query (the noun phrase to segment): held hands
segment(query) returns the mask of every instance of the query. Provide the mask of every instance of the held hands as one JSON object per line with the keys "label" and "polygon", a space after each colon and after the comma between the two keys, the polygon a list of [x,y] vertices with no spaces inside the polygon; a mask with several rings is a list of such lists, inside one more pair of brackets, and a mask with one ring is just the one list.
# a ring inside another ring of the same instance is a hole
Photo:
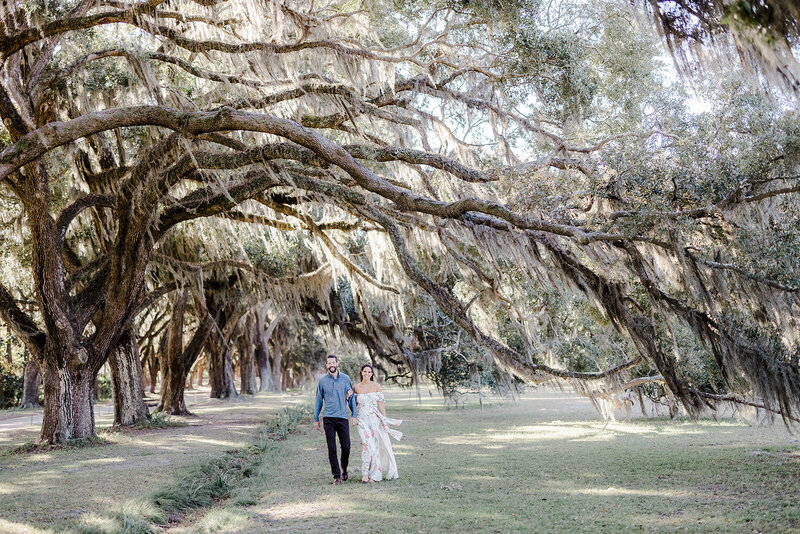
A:
{"label": "held hands", "polygon": [[352,417],[351,416],[350,421],[351,426],[357,426],[358,422],[358,419],[354,417]]}

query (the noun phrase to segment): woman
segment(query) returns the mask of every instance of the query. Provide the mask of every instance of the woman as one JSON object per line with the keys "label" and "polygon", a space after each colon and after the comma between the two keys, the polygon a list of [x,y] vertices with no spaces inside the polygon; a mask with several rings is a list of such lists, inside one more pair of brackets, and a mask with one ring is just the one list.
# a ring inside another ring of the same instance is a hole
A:
{"label": "woman", "polygon": [[383,394],[380,387],[374,380],[374,372],[371,364],[365,364],[360,371],[360,382],[354,385],[358,410],[358,431],[362,441],[362,482],[380,481],[384,478],[389,479],[399,478],[395,459],[389,437],[390,435],[399,441],[402,437],[402,433],[389,427],[389,425],[399,425],[403,421],[386,417]]}

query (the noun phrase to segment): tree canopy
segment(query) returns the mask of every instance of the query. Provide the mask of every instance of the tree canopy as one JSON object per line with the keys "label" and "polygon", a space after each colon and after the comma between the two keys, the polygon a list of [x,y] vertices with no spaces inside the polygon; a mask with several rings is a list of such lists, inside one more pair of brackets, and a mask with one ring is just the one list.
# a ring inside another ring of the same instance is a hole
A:
{"label": "tree canopy", "polygon": [[[378,361],[421,373],[441,366],[443,354],[470,355],[529,383],[565,379],[593,398],[658,381],[675,410],[680,403],[692,415],[716,399],[752,403],[794,420],[798,409],[798,175],[800,128],[788,73],[790,95],[768,98],[737,72],[698,78],[708,110],[691,113],[686,85],[665,75],[659,39],[627,3],[566,1],[305,2],[273,0],[101,0],[70,2],[23,2],[5,8],[1,33],[0,113],[5,127],[1,161],[4,267],[0,288],[0,316],[43,369],[45,392],[44,440],[61,441],[92,434],[90,382],[110,356],[124,362],[138,315],[172,293],[172,311],[193,309],[198,335],[185,349],[175,340],[167,351],[180,357],[182,374],[206,341],[223,347],[246,311],[240,305],[270,302],[274,309],[327,326],[334,335],[365,343]],[[671,44],[679,33],[663,2],[649,3]],[[780,11],[786,25],[769,25],[794,47],[796,10]],[[715,5],[722,25],[728,8]],[[694,4],[673,3],[693,15]]]}

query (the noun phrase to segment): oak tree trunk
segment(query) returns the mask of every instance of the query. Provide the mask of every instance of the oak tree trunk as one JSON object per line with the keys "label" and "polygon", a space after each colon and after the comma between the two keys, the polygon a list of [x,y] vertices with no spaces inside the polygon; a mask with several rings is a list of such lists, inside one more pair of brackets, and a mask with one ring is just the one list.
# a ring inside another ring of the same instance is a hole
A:
{"label": "oak tree trunk", "polygon": [[[65,358],[52,353],[60,349],[49,342],[45,352],[43,376],[44,392],[44,410],[40,438],[41,442],[56,443],[64,443],[70,440],[86,438],[94,436],[93,387],[95,375],[86,365],[72,367],[65,362]],[[67,350],[61,354],[68,354]]]}
{"label": "oak tree trunk", "polygon": [[149,392],[154,394],[155,392],[156,384],[158,380],[159,367],[158,356],[156,351],[152,351],[149,355],[147,363],[148,367],[150,381],[149,388]]}
{"label": "oak tree trunk", "polygon": [[20,407],[25,408],[39,406],[38,396],[41,384],[41,374],[38,366],[32,357],[27,362],[24,372],[23,387],[23,392]]}
{"label": "oak tree trunk", "polygon": [[160,386],[162,394],[167,382],[168,345],[171,332],[171,324],[164,333],[159,344],[157,368],[160,378]]}
{"label": "oak tree trunk", "polygon": [[282,380],[283,351],[280,336],[276,335],[273,338],[273,343],[272,360],[271,364],[273,375],[273,390],[280,392],[286,384]]}
{"label": "oak tree trunk", "polygon": [[274,391],[274,385],[273,376],[267,344],[263,342],[263,338],[261,335],[257,335],[257,340],[255,348],[255,358],[258,369],[259,379],[260,379],[258,391]]}
{"label": "oak tree trunk", "polygon": [[239,355],[239,361],[241,385],[241,390],[242,394],[254,394],[256,390],[255,368],[254,363],[255,358],[254,354],[253,331],[255,327],[255,320],[248,319],[243,332],[238,341]]}
{"label": "oak tree trunk", "polygon": [[255,315],[256,319],[255,332],[255,361],[258,368],[259,382],[259,391],[275,391],[275,383],[273,377],[273,372],[270,360],[269,347],[269,338],[274,328],[274,325],[270,325],[272,329],[267,328],[266,321],[267,308],[256,309]]}
{"label": "oak tree trunk", "polygon": [[184,363],[182,340],[187,293],[183,291],[174,298],[172,316],[167,336],[166,351],[162,353],[162,378],[161,399],[158,409],[167,413],[178,415],[185,415],[189,414],[185,404],[184,393],[186,377],[188,373]]}
{"label": "oak tree trunk", "polygon": [[210,366],[209,370],[211,390],[210,398],[233,398],[238,396],[233,380],[232,361],[232,349],[229,343],[218,344],[212,341],[209,345],[210,361]]}
{"label": "oak tree trunk", "polygon": [[162,395],[158,410],[175,415],[190,415],[185,403],[184,393],[184,389],[186,373],[180,367],[179,362],[172,362],[175,364],[168,374],[162,387]]}
{"label": "oak tree trunk", "polygon": [[190,382],[196,382],[196,385],[199,387],[203,385],[203,376],[206,365],[204,359],[200,359],[193,367],[191,373]]}
{"label": "oak tree trunk", "polygon": [[138,344],[131,328],[125,330],[116,346],[109,356],[109,362],[111,370],[114,404],[114,426],[129,426],[149,420],[149,412],[144,397],[143,375],[138,350]]}

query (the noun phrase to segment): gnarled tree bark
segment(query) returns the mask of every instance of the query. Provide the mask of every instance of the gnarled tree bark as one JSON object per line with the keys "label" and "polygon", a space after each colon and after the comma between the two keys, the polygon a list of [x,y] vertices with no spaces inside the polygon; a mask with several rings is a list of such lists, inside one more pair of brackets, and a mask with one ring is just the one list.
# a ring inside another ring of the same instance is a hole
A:
{"label": "gnarled tree bark", "polygon": [[238,339],[238,344],[240,375],[241,393],[253,395],[256,391],[255,363],[254,346],[254,332],[256,321],[252,316],[248,316],[243,327],[242,332]]}
{"label": "gnarled tree bark", "polygon": [[41,374],[38,366],[33,358],[29,358],[24,370],[23,385],[23,392],[20,404],[20,408],[36,407],[40,405],[38,399],[41,386]]}
{"label": "gnarled tree bark", "polygon": [[[87,366],[73,363],[78,358],[78,354],[69,354],[56,344],[48,342],[45,352],[43,377],[44,395],[44,408],[40,439],[44,443],[62,443],[70,440],[87,438],[94,436],[93,385],[97,373]],[[71,356],[69,360],[63,356]]]}
{"label": "gnarled tree bark", "polygon": [[184,349],[182,345],[183,327],[186,308],[187,291],[182,291],[173,298],[173,309],[171,322],[168,331],[165,335],[169,336],[167,343],[166,352],[162,356],[165,360],[165,374],[163,379],[161,400],[158,409],[167,413],[178,415],[190,415],[185,403],[184,391],[187,378],[191,369],[207,342],[215,323],[215,319],[211,317],[206,308],[202,304],[201,298],[195,298],[195,308],[201,319],[189,343]]}
{"label": "gnarled tree bark", "polygon": [[147,421],[149,417],[149,411],[144,399],[143,373],[135,335],[132,328],[128,328],[124,332],[113,351],[109,356],[113,388],[114,410],[114,426],[128,426]]}
{"label": "gnarled tree bark", "polygon": [[[279,322],[283,317],[283,312],[279,312],[277,316],[267,325],[267,316],[270,306],[267,305],[263,306],[257,306],[254,311],[256,319],[255,333],[256,353],[256,361],[258,366],[260,379],[259,386],[259,391],[280,391],[280,380],[276,381],[276,377],[273,365],[274,354],[270,354],[269,346],[270,340]],[[278,369],[280,366],[281,361],[278,361]]]}

